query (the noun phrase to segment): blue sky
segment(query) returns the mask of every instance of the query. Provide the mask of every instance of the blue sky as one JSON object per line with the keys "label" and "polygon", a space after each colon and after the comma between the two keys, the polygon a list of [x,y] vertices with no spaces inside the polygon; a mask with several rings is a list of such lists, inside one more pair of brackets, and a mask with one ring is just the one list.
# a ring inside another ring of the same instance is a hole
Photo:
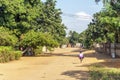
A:
{"label": "blue sky", "polygon": [[[102,3],[97,4],[93,1],[95,0],[57,0],[57,2],[56,7],[61,9],[62,13],[63,11],[62,18],[63,22],[66,26],[68,28],[67,32],[68,34],[69,30],[75,31],[79,33],[80,33],[86,29],[87,29],[88,26],[87,26],[91,20],[92,19],[92,15],[95,13],[100,11],[102,7]],[[44,1],[46,0],[41,0]]]}

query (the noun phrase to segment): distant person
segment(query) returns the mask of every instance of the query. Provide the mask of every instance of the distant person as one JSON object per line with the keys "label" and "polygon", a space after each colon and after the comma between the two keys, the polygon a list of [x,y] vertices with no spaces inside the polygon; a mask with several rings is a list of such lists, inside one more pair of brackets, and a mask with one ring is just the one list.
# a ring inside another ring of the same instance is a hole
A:
{"label": "distant person", "polygon": [[82,62],[84,58],[84,53],[83,55],[82,51],[80,51],[79,56],[78,56],[80,60],[80,62]]}

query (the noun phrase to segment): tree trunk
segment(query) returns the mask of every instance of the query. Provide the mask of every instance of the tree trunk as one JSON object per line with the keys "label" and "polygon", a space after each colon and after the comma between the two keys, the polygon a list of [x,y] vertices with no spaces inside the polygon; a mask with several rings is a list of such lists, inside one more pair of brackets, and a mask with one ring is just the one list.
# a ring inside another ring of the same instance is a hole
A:
{"label": "tree trunk", "polygon": [[119,34],[116,30],[115,35],[115,43],[119,43]]}

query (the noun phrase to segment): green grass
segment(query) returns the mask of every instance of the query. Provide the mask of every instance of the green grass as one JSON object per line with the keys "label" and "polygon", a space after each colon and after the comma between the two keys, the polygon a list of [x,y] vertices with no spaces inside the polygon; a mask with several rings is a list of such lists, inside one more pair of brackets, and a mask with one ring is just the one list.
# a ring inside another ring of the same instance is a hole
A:
{"label": "green grass", "polygon": [[[94,65],[93,65],[89,68],[90,72],[90,79],[88,80],[120,80],[120,69],[114,68],[106,68],[100,65],[96,64]],[[113,63],[113,65],[114,65],[114,64]]]}

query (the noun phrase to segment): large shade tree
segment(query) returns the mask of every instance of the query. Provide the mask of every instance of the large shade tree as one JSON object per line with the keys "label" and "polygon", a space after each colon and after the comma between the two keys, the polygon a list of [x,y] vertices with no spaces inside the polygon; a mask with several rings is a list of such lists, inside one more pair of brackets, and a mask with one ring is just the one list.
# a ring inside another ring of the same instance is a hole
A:
{"label": "large shade tree", "polygon": [[[85,40],[84,40],[87,46],[89,47],[95,42],[100,42],[98,43],[103,42],[113,42],[117,43],[120,42],[120,1],[118,0],[102,0],[101,1],[103,1],[103,5],[104,4],[103,8],[100,12],[96,13],[93,15],[93,19],[88,26],[88,29],[85,30],[85,36],[86,36]],[[95,1],[98,2],[99,2],[101,0],[97,0]]]}
{"label": "large shade tree", "polygon": [[[62,25],[62,20],[61,15],[62,13],[60,9],[56,8],[56,0],[47,0],[44,2],[43,2],[40,0],[11,0],[13,1],[7,0],[0,0],[0,26],[2,26],[6,29],[10,30],[18,39],[20,43],[19,47],[20,46],[27,46],[29,45],[34,47],[35,46],[43,45],[51,47],[55,47],[56,45],[65,43],[67,41],[65,37],[66,35],[65,29],[66,29],[65,25],[63,23]],[[39,35],[39,37],[40,38],[36,38],[36,35]],[[34,37],[32,37],[26,36],[26,35],[30,35]],[[31,33],[30,32],[30,31],[34,31],[33,34]],[[44,39],[41,37],[40,36],[44,36],[45,36]],[[40,40],[44,40],[41,43]],[[49,36],[46,36],[47,34]],[[35,40],[34,38],[35,36]],[[45,41],[47,42],[44,42]]]}

